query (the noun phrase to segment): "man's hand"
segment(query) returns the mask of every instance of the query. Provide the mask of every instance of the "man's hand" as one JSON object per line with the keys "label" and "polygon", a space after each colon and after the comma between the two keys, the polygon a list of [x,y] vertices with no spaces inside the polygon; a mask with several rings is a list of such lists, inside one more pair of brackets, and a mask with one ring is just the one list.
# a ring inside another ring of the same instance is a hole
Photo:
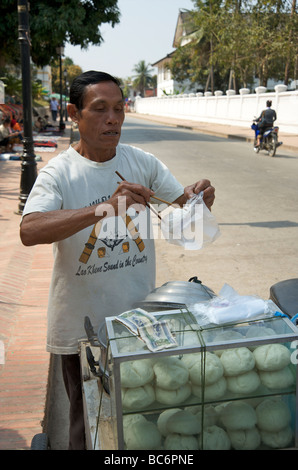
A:
{"label": "man's hand", "polygon": [[184,188],[184,195],[180,197],[174,202],[182,206],[184,204],[192,197],[197,194],[203,191],[203,200],[210,211],[215,199],[215,188],[211,185],[210,181],[206,179],[203,179],[191,185]]}
{"label": "man's hand", "polygon": [[152,190],[141,185],[124,181],[119,184],[117,189],[107,203],[111,204],[113,207],[116,215],[124,215],[126,211],[129,207],[133,206],[137,212],[144,210],[151,197],[154,193]]}

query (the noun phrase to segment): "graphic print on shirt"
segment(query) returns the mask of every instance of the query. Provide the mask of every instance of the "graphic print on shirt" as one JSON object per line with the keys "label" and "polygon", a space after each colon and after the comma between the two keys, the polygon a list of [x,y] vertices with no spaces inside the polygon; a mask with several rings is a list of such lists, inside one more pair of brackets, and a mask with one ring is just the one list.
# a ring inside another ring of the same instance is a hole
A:
{"label": "graphic print on shirt", "polygon": [[[94,225],[91,233],[80,257],[79,260],[82,263],[87,264],[95,248],[95,244],[96,244],[101,227],[101,223],[100,222]],[[131,238],[137,246],[138,249],[141,253],[145,248],[145,244],[132,220],[130,216],[126,214],[123,218],[124,221]],[[100,240],[109,250],[113,251],[115,247],[122,243],[122,247],[123,253],[129,253],[129,241],[123,242],[127,237],[126,235],[122,235],[122,236],[115,232],[115,238],[101,238]],[[105,247],[102,247],[97,250],[97,254],[99,258],[104,258],[107,254]]]}

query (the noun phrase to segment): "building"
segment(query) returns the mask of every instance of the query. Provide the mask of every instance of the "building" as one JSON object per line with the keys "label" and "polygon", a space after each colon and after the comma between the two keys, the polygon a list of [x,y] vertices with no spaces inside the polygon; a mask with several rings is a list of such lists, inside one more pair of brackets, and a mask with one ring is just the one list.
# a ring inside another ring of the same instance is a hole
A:
{"label": "building", "polygon": [[[174,50],[166,56],[151,65],[158,68],[157,76],[157,97],[160,97],[168,95],[183,94],[195,93],[198,91],[196,87],[187,80],[182,83],[179,83],[173,79],[169,66],[175,51]],[[190,12],[186,10],[180,10],[177,21],[172,47],[176,49],[181,46],[185,45],[191,41],[192,34],[196,33],[191,25],[191,20],[189,22]],[[268,79],[267,88],[269,91],[273,91],[276,85],[283,84],[282,80],[278,81],[274,79]],[[298,81],[293,79],[287,89],[292,90],[298,89]],[[252,89],[257,88],[260,84],[259,80],[256,76],[252,85]],[[229,83],[229,87],[233,88],[230,79]],[[235,88],[235,82],[234,84],[234,90]]]}
{"label": "building", "polygon": [[41,82],[42,86],[44,89],[48,94],[50,96],[52,92],[52,80],[51,67],[48,65],[41,68],[40,67],[36,69],[36,80],[38,80]]}
{"label": "building", "polygon": [[[179,83],[172,78],[169,66],[172,57],[175,51],[172,51],[171,53],[151,65],[158,68],[157,77],[157,97],[182,93],[189,93],[195,91],[189,81],[185,81],[183,84]],[[178,17],[173,42],[173,48],[177,48],[186,44],[190,41],[189,35],[193,32],[190,28],[188,19],[189,17],[189,12],[180,10]]]}

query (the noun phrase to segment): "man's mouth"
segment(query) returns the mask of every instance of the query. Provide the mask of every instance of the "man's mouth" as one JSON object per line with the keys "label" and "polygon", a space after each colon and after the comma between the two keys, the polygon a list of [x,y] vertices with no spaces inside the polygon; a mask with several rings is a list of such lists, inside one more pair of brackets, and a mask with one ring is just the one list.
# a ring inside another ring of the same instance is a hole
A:
{"label": "man's mouth", "polygon": [[103,133],[104,135],[109,136],[118,136],[119,134],[119,132],[115,131],[107,131]]}

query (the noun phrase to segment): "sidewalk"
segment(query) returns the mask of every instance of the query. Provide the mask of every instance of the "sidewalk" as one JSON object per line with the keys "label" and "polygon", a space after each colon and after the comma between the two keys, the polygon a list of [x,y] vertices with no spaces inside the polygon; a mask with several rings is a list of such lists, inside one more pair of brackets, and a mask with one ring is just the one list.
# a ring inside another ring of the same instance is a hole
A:
{"label": "sidewalk", "polygon": [[[20,187],[21,161],[0,161],[0,302],[0,340],[5,344],[5,363],[0,365],[0,450],[21,450],[30,449],[31,440],[34,435],[43,431],[45,415],[50,363],[50,355],[45,351],[46,335],[46,317],[48,294],[52,268],[52,246],[44,245],[32,247],[24,247],[19,238],[20,216],[15,213],[18,209]],[[251,130],[226,126],[203,123],[130,113],[130,116],[214,135],[251,140]],[[45,165],[50,159],[69,146],[71,133],[70,123],[67,123],[65,134],[58,141],[58,146],[55,152],[35,152],[41,156],[42,160],[37,162],[38,169]],[[298,136],[281,134],[280,139],[284,141],[284,147],[298,150]]]}
{"label": "sidewalk", "polygon": [[[0,339],[5,345],[5,363],[0,365],[0,450],[17,450],[30,449],[32,437],[43,430],[43,423],[47,396],[48,374],[50,362],[50,355],[45,351],[46,335],[46,317],[48,294],[52,268],[52,246],[48,245],[43,246],[27,247],[23,246],[19,238],[19,226],[21,217],[14,212],[18,211],[20,187],[21,161],[0,161],[0,303]],[[41,161],[36,162],[38,170],[61,151],[69,146],[70,138],[70,123],[67,124],[64,136],[59,138],[55,152],[41,152],[35,148],[35,154],[41,156]]]}

